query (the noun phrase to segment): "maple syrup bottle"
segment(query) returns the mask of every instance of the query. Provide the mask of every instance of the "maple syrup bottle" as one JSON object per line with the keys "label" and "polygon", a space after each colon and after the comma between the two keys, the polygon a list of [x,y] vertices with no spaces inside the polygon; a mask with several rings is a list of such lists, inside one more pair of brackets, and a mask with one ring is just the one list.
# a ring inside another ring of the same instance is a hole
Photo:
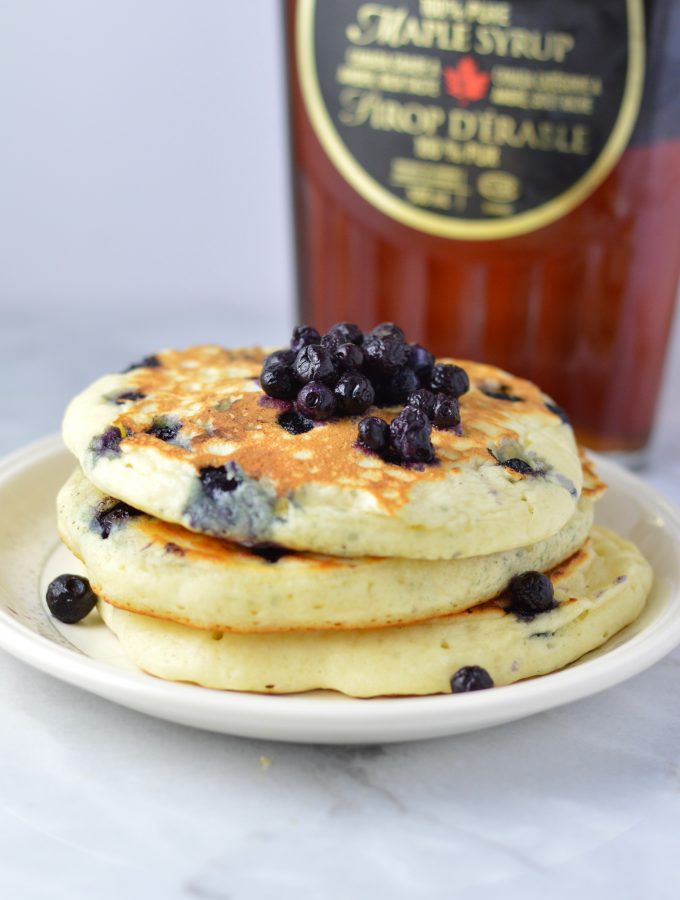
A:
{"label": "maple syrup bottle", "polygon": [[680,63],[673,55],[680,40],[680,3],[675,0],[507,0],[384,0],[284,0],[300,319],[322,329],[344,319],[368,327],[383,319],[397,321],[411,338],[442,354],[488,361],[534,380],[569,411],[581,439],[594,448],[634,453],[646,445],[652,424],[680,268]]}

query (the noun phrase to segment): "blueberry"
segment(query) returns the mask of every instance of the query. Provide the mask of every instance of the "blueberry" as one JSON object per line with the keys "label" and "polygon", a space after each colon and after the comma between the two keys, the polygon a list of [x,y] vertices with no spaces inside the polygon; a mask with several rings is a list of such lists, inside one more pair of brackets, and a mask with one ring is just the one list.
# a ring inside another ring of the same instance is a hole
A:
{"label": "blueberry", "polygon": [[546,407],[549,411],[560,418],[562,422],[568,425],[570,424],[570,420],[565,410],[560,406],[556,404],[551,402],[546,402]]}
{"label": "blueberry", "polygon": [[385,338],[394,338],[403,343],[405,340],[405,335],[402,329],[392,322],[384,322],[372,329],[370,333],[370,337]]}
{"label": "blueberry", "polygon": [[408,396],[418,389],[419,382],[417,374],[410,368],[405,367],[396,371],[389,380],[390,390],[399,403],[406,403]]}
{"label": "blueberry", "polygon": [[487,670],[479,666],[466,666],[459,669],[452,678],[450,683],[452,693],[458,693],[489,689],[494,687],[494,683]]}
{"label": "blueberry", "polygon": [[174,542],[167,542],[164,546],[165,552],[173,555],[180,556],[186,556],[186,550]]}
{"label": "blueberry", "polygon": [[370,416],[361,420],[358,427],[358,438],[361,445],[370,450],[381,453],[388,449],[390,442],[390,427],[388,423],[379,417],[374,416]]}
{"label": "blueberry", "polygon": [[532,466],[525,461],[519,458],[512,458],[502,462],[503,466],[523,475],[529,475],[536,474]]}
{"label": "blueberry", "polygon": [[298,412],[293,410],[280,413],[277,418],[278,424],[288,432],[293,435],[297,435],[308,432],[314,428],[314,424],[310,419],[303,416]]}
{"label": "blueberry", "polygon": [[267,395],[276,399],[285,400],[292,400],[296,395],[298,387],[291,368],[287,363],[280,361],[275,361],[270,363],[266,363],[262,370],[260,377],[260,385],[262,389]]}
{"label": "blueberry", "polygon": [[228,464],[220,466],[207,466],[200,469],[199,478],[205,494],[213,498],[221,494],[233,491],[243,482],[233,462]]}
{"label": "blueberry", "polygon": [[342,322],[334,325],[330,328],[328,334],[337,338],[339,344],[346,343],[351,343],[359,346],[363,343],[364,337],[363,333],[357,325],[352,323]]}
{"label": "blueberry", "polygon": [[93,439],[90,445],[90,449],[96,454],[111,457],[121,454],[120,445],[121,441],[128,435],[123,434],[118,427],[112,427]]}
{"label": "blueberry", "polygon": [[303,347],[297,355],[293,367],[293,372],[298,381],[304,384],[314,381],[326,383],[332,383],[337,378],[337,371],[329,351],[317,344]]}
{"label": "blueberry", "polygon": [[133,402],[145,399],[146,395],[137,391],[126,391],[117,396],[114,401],[118,406],[128,402]]}
{"label": "blueberry", "polygon": [[408,429],[397,438],[393,440],[393,444],[394,448],[404,462],[419,462],[421,463],[430,462],[434,459],[434,448],[432,444],[428,433],[419,429]]}
{"label": "blueberry", "polygon": [[139,361],[128,366],[123,372],[126,373],[139,368],[157,368],[163,365],[156,355],[152,355],[146,357]]}
{"label": "blueberry", "polygon": [[54,579],[49,585],[46,594],[46,601],[51,614],[59,621],[68,624],[73,624],[81,620],[90,613],[95,606],[98,598],[92,590],[89,581],[85,578],[70,574],[63,574]]}
{"label": "blueberry", "polygon": [[430,419],[423,411],[407,405],[398,416],[392,422],[390,428],[392,445],[401,458],[408,462],[430,462],[434,457],[434,449],[430,440],[432,425]]}
{"label": "blueberry", "polygon": [[355,372],[350,372],[345,374],[339,379],[334,392],[339,414],[348,416],[357,415],[366,411],[374,402],[375,394],[372,384],[365,375]]}
{"label": "blueberry", "polygon": [[296,353],[291,350],[282,349],[273,352],[266,357],[263,364],[263,368],[272,365],[276,365],[291,366],[295,359]]}
{"label": "blueberry", "polygon": [[184,511],[190,528],[203,533],[240,540],[253,540],[270,528],[274,515],[274,505],[276,497],[274,486],[260,480],[246,476],[240,465],[234,460],[229,460],[222,465],[206,466],[199,469],[195,485]]}
{"label": "blueberry", "polygon": [[304,347],[311,344],[319,344],[321,339],[319,332],[310,326],[303,325],[301,326],[296,326],[293,331],[290,346],[291,350],[296,354]]}
{"label": "blueberry", "polygon": [[407,430],[415,428],[429,432],[428,437],[431,432],[431,422],[428,416],[420,409],[406,405],[403,410],[395,417],[391,424],[390,428],[393,439],[397,438]]}
{"label": "blueberry", "polygon": [[296,405],[299,412],[303,415],[316,420],[324,420],[332,416],[335,411],[336,401],[332,390],[326,385],[319,381],[311,381],[300,390],[297,396]]}
{"label": "blueberry", "polygon": [[364,361],[364,355],[361,349],[356,345],[352,343],[343,343],[335,347],[333,353],[333,357],[340,369],[347,370],[358,370],[362,368]]}
{"label": "blueberry", "polygon": [[461,367],[455,365],[445,364],[438,364],[433,367],[430,377],[430,387],[436,393],[440,392],[456,398],[467,392],[470,386],[468,375]]}
{"label": "blueberry", "polygon": [[442,428],[450,428],[459,425],[461,420],[460,414],[459,403],[457,399],[440,393],[436,397],[434,407],[432,420],[435,426]]}
{"label": "blueberry", "polygon": [[418,377],[412,369],[403,367],[384,377],[376,379],[376,395],[378,404],[382,406],[390,406],[405,403],[409,395],[417,389],[419,384]]}
{"label": "blueberry", "polygon": [[107,505],[111,502],[107,499],[98,507],[92,522],[92,526],[94,530],[98,531],[102,539],[105,540],[109,537],[113,528],[124,523],[129,519],[142,515],[140,511],[123,502],[117,502],[112,505]]}
{"label": "blueberry", "polygon": [[409,395],[407,399],[407,405],[420,410],[426,414],[428,418],[432,418],[436,399],[435,395],[430,391],[424,388],[420,388]]}
{"label": "blueberry", "polygon": [[409,367],[413,369],[423,383],[428,383],[435,363],[435,356],[419,344],[411,344],[409,349],[408,362]]}
{"label": "blueberry", "polygon": [[518,396],[511,393],[502,387],[498,390],[483,387],[480,388],[481,392],[490,398],[512,403],[524,402],[524,398]]}
{"label": "blueberry", "polygon": [[284,556],[290,555],[294,552],[277,544],[263,544],[247,547],[248,551],[253,554],[260,557],[270,564],[275,564]]}
{"label": "blueberry", "polygon": [[528,571],[512,578],[508,586],[508,591],[510,599],[510,611],[522,619],[529,620],[536,615],[552,609],[557,606],[554,596],[553,584],[548,576],[538,571]]}
{"label": "blueberry", "polygon": [[162,441],[167,442],[172,441],[178,434],[182,426],[182,422],[171,422],[163,419],[155,420],[146,433]]}
{"label": "blueberry", "polygon": [[319,342],[322,347],[327,350],[333,355],[340,344],[339,338],[335,335],[328,333],[321,337]]}
{"label": "blueberry", "polygon": [[369,373],[379,376],[383,376],[391,374],[406,364],[409,350],[403,342],[393,337],[386,337],[368,336],[363,345],[363,349],[365,360],[364,366]]}

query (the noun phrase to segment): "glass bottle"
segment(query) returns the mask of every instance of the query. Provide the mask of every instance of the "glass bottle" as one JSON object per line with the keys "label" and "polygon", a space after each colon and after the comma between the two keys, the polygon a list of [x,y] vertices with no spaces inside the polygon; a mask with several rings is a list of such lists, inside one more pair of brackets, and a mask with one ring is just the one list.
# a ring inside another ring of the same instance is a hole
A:
{"label": "glass bottle", "polygon": [[377,4],[353,0],[284,0],[300,319],[323,329],[340,320],[354,321],[366,328],[384,319],[398,322],[410,337],[440,354],[488,361],[533,380],[567,409],[583,442],[596,449],[634,453],[644,447],[650,435],[680,271],[680,59],[680,2],[631,0],[508,0],[389,0]]}

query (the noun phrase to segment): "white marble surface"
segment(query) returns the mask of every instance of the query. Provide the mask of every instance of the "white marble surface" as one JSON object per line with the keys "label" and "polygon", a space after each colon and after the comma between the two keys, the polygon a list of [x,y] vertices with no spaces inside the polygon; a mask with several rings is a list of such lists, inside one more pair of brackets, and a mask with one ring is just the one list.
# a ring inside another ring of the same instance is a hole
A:
{"label": "white marble surface", "polygon": [[[142,716],[55,681],[0,652],[0,897],[9,899],[138,898],[230,900],[253,898],[511,898],[563,900],[614,895],[619,900],[676,900],[680,888],[680,650],[646,672],[596,697],[513,724],[468,735],[422,743],[361,748],[309,747],[251,741],[198,732]],[[114,309],[98,311],[96,320],[64,317],[59,309],[35,311],[3,308],[0,335],[0,451],[5,452],[56,428],[65,400],[93,376],[164,345],[209,338],[234,343],[259,337],[276,342],[288,323],[284,308],[259,323],[236,311],[203,310],[199,321],[177,312],[160,317],[149,311],[121,324]],[[679,383],[680,353],[675,349],[648,479],[680,502],[680,422],[671,389]]]}

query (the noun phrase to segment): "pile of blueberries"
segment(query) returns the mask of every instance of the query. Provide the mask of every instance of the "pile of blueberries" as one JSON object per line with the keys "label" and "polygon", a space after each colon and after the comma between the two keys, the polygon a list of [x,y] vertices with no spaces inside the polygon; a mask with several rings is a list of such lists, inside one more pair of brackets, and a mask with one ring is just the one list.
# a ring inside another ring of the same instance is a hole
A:
{"label": "pile of blueberries", "polygon": [[[389,407],[403,404],[404,408],[391,423],[376,416],[365,417],[358,423],[358,439],[361,446],[394,463],[425,463],[435,461],[434,449],[431,442],[432,428],[452,429],[460,424],[459,397],[469,390],[469,377],[460,366],[436,364],[433,354],[420,345],[407,343],[403,330],[393,323],[382,323],[365,335],[356,324],[338,323],[322,336],[316,329],[305,325],[294,328],[289,349],[275,351],[266,358],[259,379],[264,393],[275,399],[294,403],[298,418],[297,433],[311,429],[313,420],[320,421],[335,417],[361,416],[370,406]],[[290,430],[290,414],[280,423]]]}

